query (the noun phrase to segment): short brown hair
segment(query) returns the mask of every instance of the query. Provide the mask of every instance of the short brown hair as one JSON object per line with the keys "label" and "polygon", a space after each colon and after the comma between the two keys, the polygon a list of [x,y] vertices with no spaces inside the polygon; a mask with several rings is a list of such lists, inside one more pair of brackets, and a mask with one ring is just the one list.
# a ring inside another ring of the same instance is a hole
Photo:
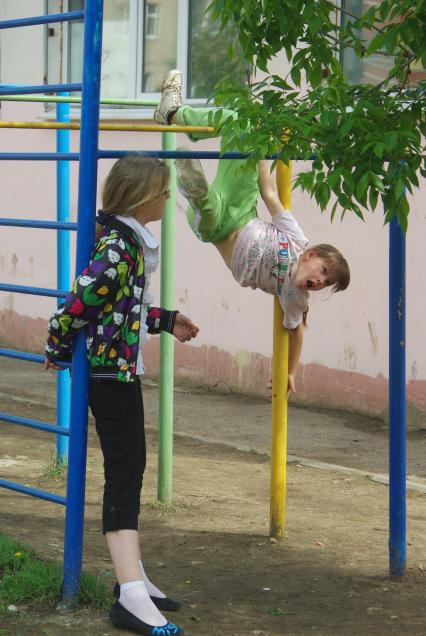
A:
{"label": "short brown hair", "polygon": [[335,278],[335,282],[332,286],[332,292],[342,291],[346,289],[350,282],[350,271],[348,263],[339,250],[333,246],[328,244],[319,244],[309,248],[309,249],[313,251],[316,256],[324,260],[330,270]]}

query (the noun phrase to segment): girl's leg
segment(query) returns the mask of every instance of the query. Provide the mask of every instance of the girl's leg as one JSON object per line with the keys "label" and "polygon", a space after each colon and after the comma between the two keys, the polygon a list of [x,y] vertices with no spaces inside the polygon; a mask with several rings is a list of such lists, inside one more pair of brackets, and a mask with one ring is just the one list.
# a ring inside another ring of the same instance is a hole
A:
{"label": "girl's leg", "polygon": [[[226,159],[220,159],[215,179],[209,188],[208,200],[186,196],[191,206],[187,213],[188,222],[197,235],[201,235],[202,240],[215,243],[221,242],[234,231],[240,228],[257,215],[256,204],[259,193],[257,167],[248,165],[246,160]],[[194,141],[220,135],[220,131],[224,124],[231,120],[236,122],[237,114],[229,110],[208,108],[193,108],[189,106],[182,106],[177,111],[173,119],[174,123],[185,125],[192,125],[203,126],[212,125],[213,116],[217,113],[221,114],[215,119],[216,134],[208,133],[189,133],[188,137]],[[197,175],[202,169],[199,160],[177,160],[176,165],[178,169],[179,163],[188,165],[186,182],[195,184],[200,181]],[[221,139],[220,151],[223,152],[223,144]]]}
{"label": "girl's leg", "polygon": [[119,584],[132,581],[137,581],[141,579],[141,574],[139,566],[139,533],[135,530],[121,529],[123,530],[111,531],[105,533],[105,537],[109,551],[114,567]]}
{"label": "girl's leg", "polygon": [[[176,162],[181,188],[190,204],[187,215],[190,226],[201,240],[215,244],[221,242],[256,216],[256,202],[258,194],[257,168],[248,166],[246,160],[220,160],[216,178],[209,188],[203,174],[200,161],[191,159],[180,159]],[[181,74],[176,69],[168,73],[163,84],[161,100],[154,113],[154,119],[159,122],[198,126],[215,126],[216,133],[188,133],[189,138],[194,141],[220,135],[220,131],[224,124],[231,120],[236,121],[237,114],[226,109],[196,108],[182,105],[181,88]],[[204,182],[205,188],[201,195],[197,184]]]}
{"label": "girl's leg", "polygon": [[163,626],[168,622],[152,601],[146,585],[142,578],[139,562],[139,535],[137,531],[131,530],[119,530],[115,532],[107,532],[105,536],[109,551],[120,586],[120,604],[128,611],[146,624],[154,626]]}
{"label": "girl's leg", "polygon": [[[190,205],[187,210],[187,219],[190,226],[198,238],[204,242],[210,242],[215,243],[215,237],[222,224],[225,210],[225,203],[221,193],[217,192],[210,187],[204,174],[201,163],[198,159],[177,159],[175,163],[179,191],[184,195]],[[182,147],[178,150],[187,150]]]}
{"label": "girl's leg", "polygon": [[146,458],[143,405],[139,381],[132,383],[123,383],[116,381],[105,381],[92,379],[90,385],[90,405],[94,416],[104,458],[105,483],[104,494],[103,527],[108,547],[120,586],[120,600],[111,608],[110,616],[114,625],[129,628],[140,622],[139,627],[143,630],[166,625],[167,621],[152,601],[142,577],[139,562],[140,555],[138,525],[141,487]]}
{"label": "girl's leg", "polygon": [[219,109],[214,107],[196,108],[186,105],[182,105],[177,110],[171,121],[175,124],[185,126],[201,126],[206,127],[208,126],[216,128],[215,132],[191,132],[187,133],[188,138],[195,142],[196,141],[210,138],[219,137],[221,129],[226,122],[237,117],[236,113],[230,110],[224,109]]}

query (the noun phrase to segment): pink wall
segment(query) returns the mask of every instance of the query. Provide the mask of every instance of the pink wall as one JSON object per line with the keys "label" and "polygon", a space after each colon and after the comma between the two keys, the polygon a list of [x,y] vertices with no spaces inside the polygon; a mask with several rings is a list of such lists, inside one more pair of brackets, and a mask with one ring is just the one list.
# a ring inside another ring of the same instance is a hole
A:
{"label": "pink wall", "polygon": [[[382,211],[366,215],[366,222],[350,217],[330,223],[328,213],[322,214],[308,196],[298,191],[293,194],[293,209],[311,243],[326,242],[336,244],[348,258],[353,273],[349,290],[329,298],[325,292],[312,298],[295,400],[302,403],[349,409],[374,414],[383,414],[387,405],[388,308],[388,228],[383,226]],[[239,288],[213,246],[200,243],[188,228],[184,214],[185,202],[179,197],[177,206],[176,306],[199,323],[201,332],[194,346],[176,345],[176,376],[185,382],[264,395],[269,377],[272,348],[272,298],[261,292]],[[426,270],[423,259],[426,219],[424,199],[425,186],[424,182],[413,198],[407,242],[407,379],[411,411],[419,422],[426,418],[426,329],[423,317],[426,313]],[[0,228],[0,281],[55,288],[56,268],[55,236],[53,231],[7,228]],[[0,216],[47,219],[55,219],[55,164],[48,162],[2,162],[0,177]],[[47,317],[54,308],[54,300],[0,292],[0,340],[3,345],[42,352]],[[41,43],[21,38],[18,42],[6,39],[2,33],[2,82],[18,81],[4,64],[5,54],[17,64],[30,58],[30,67],[21,64],[19,81],[42,81],[43,71],[41,60],[24,54],[26,41],[30,51]],[[55,150],[55,133],[51,131],[1,130],[2,151],[26,151]],[[115,149],[157,149],[161,144],[159,134],[101,133],[100,147]],[[43,105],[2,102],[0,115],[3,120],[34,120],[45,117]],[[151,372],[156,374],[158,362],[158,339],[150,338],[145,355]],[[72,165],[72,218],[76,219],[77,165]],[[113,161],[101,161],[99,169],[101,183]],[[198,149],[217,148],[216,140],[197,144]],[[210,178],[215,172],[215,162],[209,161],[204,164]],[[72,132],[72,149],[78,150],[78,133]],[[159,276],[153,282],[155,298],[159,298]],[[300,162],[294,170],[306,169]],[[178,135],[178,144],[184,141],[183,135]],[[151,229],[158,234],[159,226]]]}

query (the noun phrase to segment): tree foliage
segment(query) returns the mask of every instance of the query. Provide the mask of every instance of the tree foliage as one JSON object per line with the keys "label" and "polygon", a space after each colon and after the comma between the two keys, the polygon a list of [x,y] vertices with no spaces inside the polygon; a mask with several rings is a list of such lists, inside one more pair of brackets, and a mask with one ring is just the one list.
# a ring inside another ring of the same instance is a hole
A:
{"label": "tree foliage", "polygon": [[[426,177],[425,136],[426,132],[425,111],[426,81],[411,82],[413,69],[426,69],[426,0],[381,0],[361,15],[352,15],[329,0],[213,0],[210,8],[213,18],[220,19],[224,28],[230,22],[235,24],[235,43],[242,47],[246,60],[266,74],[265,79],[250,86],[238,84],[230,78],[224,78],[215,92],[216,104],[238,110],[238,125],[229,125],[224,131],[227,147],[253,151],[253,161],[275,152],[286,163],[292,158],[313,159],[310,171],[300,173],[294,182],[315,197],[322,211],[332,199],[331,216],[350,211],[362,218],[365,210],[374,210],[381,198],[387,223],[394,216],[403,228],[407,227],[409,208],[407,194],[419,186],[419,175]],[[349,84],[345,77],[341,61],[341,50],[349,51],[365,65],[384,56],[386,70],[379,84]],[[291,65],[287,76],[268,73],[268,67],[275,56],[283,51]]]}

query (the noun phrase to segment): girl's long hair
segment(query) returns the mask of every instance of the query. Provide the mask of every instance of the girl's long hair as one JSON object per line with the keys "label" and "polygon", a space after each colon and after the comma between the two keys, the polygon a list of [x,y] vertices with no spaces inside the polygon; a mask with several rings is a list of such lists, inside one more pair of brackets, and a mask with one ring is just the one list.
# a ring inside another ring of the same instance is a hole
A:
{"label": "girl's long hair", "polygon": [[[111,169],[104,183],[102,191],[102,212],[106,215],[113,215],[132,216],[135,209],[157,197],[166,189],[171,172],[165,162],[160,159],[144,157],[137,155],[127,155],[118,160]],[[98,235],[101,228],[99,226]]]}

